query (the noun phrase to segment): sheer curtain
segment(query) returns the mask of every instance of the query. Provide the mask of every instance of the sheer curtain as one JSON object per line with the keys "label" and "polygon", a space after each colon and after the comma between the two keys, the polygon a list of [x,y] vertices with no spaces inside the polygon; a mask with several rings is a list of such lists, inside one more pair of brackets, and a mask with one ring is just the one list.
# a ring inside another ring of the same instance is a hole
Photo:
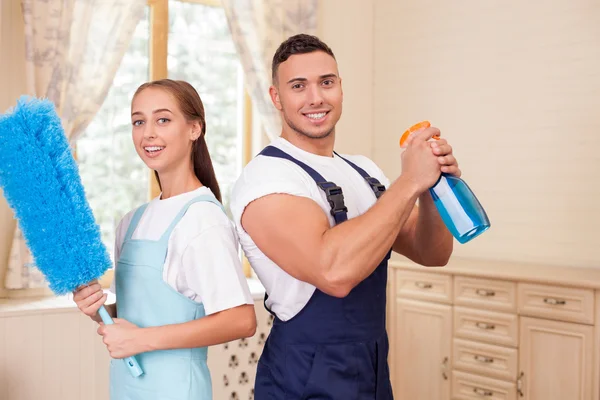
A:
{"label": "sheer curtain", "polygon": [[[143,14],[146,0],[111,0],[95,1],[61,0],[22,0],[22,6],[25,29],[25,69],[27,93],[49,99],[54,103],[63,123],[66,134],[72,144],[85,129],[101,106],[104,100],[136,26]],[[12,244],[5,284],[6,289],[26,289],[46,286],[43,277],[34,267],[34,261],[27,247],[21,232],[17,226]]]}

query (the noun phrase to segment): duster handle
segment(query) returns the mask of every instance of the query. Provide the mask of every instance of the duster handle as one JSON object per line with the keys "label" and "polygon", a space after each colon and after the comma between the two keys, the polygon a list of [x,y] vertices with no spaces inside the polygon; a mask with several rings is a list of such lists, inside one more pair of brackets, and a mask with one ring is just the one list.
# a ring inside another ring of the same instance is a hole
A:
{"label": "duster handle", "polygon": [[[123,360],[126,364],[130,372],[133,377],[139,377],[144,373],[142,369],[134,357],[128,357]],[[104,306],[101,306],[98,312],[104,324],[109,325],[114,323],[111,317]]]}

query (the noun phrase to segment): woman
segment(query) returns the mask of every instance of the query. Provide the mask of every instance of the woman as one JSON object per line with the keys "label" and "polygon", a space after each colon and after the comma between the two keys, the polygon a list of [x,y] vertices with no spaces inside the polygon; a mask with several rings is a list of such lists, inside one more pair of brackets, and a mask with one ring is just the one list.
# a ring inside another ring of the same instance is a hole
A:
{"label": "woman", "polygon": [[[115,319],[115,325],[101,325],[98,330],[113,359],[136,355],[145,374],[140,377],[132,378],[122,360],[111,361],[111,398],[117,400],[212,399],[210,374],[206,362],[207,346],[254,335],[256,327],[256,319],[252,300],[239,260],[237,239],[232,225],[222,208],[219,188],[205,140],[206,126],[203,104],[196,90],[186,82],[166,79],[143,84],[133,96],[131,112],[133,141],[138,154],[147,166],[155,171],[162,193],[149,203],[129,212],[120,222],[116,236],[115,273],[116,305],[109,306],[109,311]],[[94,283],[77,291],[74,298],[79,308],[94,320],[100,322],[97,311],[107,298],[98,284]]]}

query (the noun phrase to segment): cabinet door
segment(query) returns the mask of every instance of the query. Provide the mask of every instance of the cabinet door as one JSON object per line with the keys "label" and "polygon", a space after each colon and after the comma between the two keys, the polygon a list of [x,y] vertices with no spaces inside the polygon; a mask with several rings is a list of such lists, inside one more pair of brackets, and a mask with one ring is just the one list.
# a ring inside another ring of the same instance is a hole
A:
{"label": "cabinet door", "polygon": [[452,319],[451,306],[399,298],[396,299],[394,337],[389,340],[394,341],[394,397],[400,399],[437,400],[448,400],[450,396],[451,334],[451,323]]}
{"label": "cabinet door", "polygon": [[580,324],[522,317],[520,333],[520,349],[519,362],[521,371],[518,384],[520,398],[527,400],[592,400],[592,387],[593,327]]}

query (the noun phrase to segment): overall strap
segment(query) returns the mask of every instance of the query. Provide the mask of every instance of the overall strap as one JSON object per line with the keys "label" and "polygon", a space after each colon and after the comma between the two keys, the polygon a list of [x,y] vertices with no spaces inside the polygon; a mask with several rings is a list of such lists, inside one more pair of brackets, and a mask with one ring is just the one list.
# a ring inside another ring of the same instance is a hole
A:
{"label": "overall strap", "polygon": [[334,152],[338,156],[352,167],[362,176],[373,191],[377,199],[386,191],[385,186],[379,182],[376,178],[372,177],[363,169],[354,163]]}
{"label": "overall strap", "polygon": [[298,160],[276,147],[272,146],[267,146],[258,154],[266,156],[285,159],[294,163],[303,169],[316,183],[320,189],[324,191],[331,208],[330,212],[337,224],[341,223],[347,220],[347,209],[345,206],[343,193],[341,188],[332,182],[328,181],[316,171],[312,168],[304,163]]}
{"label": "overall strap", "polygon": [[142,216],[148,205],[148,203],[146,203],[138,208],[134,214],[134,215],[130,223],[124,239],[124,241],[126,241],[130,240]]}
{"label": "overall strap", "polygon": [[190,206],[195,203],[200,202],[210,202],[216,205],[225,213],[225,211],[222,205],[214,196],[208,195],[203,195],[194,198],[184,205],[175,217],[167,229],[163,234],[160,241],[168,241],[171,233],[177,224],[185,214]]}

